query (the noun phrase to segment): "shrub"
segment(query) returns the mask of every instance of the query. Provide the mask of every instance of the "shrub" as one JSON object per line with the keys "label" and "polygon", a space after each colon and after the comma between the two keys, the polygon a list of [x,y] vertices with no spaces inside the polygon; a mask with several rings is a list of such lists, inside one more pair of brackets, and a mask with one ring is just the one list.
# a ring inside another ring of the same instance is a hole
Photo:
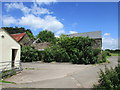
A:
{"label": "shrub", "polygon": [[103,90],[119,90],[120,86],[120,65],[116,66],[118,67],[115,67],[115,69],[111,68],[112,69],[105,68],[105,72],[104,73],[101,69],[100,74],[99,78],[100,76],[100,78],[98,82],[99,82],[99,85],[94,85],[94,87],[96,90],[100,89],[101,90],[105,89]]}
{"label": "shrub", "polygon": [[44,57],[43,61],[46,62],[56,61],[57,62],[71,62],[75,64],[93,64],[98,62],[98,58],[100,57],[98,57],[101,52],[101,50],[99,49],[95,49],[93,48],[93,44],[94,40],[87,37],[68,37],[62,36],[59,38],[58,39],[56,43],[56,45],[54,45],[46,49],[45,49],[44,53]]}
{"label": "shrub", "polygon": [[102,56],[101,60],[98,61],[98,63],[102,63],[107,61],[107,56],[111,56],[110,52],[108,51],[102,51],[101,56]]}
{"label": "shrub", "polygon": [[55,45],[50,48],[45,49],[44,54],[44,56],[43,61],[46,62],[50,62],[54,61],[59,62],[68,62],[69,60],[70,59],[68,53],[65,51],[66,50],[57,45]]}
{"label": "shrub", "polygon": [[39,55],[39,51],[35,49],[33,48],[35,47],[25,46],[23,48],[22,46],[21,55],[21,60],[22,62],[26,62],[39,61],[41,57]]}

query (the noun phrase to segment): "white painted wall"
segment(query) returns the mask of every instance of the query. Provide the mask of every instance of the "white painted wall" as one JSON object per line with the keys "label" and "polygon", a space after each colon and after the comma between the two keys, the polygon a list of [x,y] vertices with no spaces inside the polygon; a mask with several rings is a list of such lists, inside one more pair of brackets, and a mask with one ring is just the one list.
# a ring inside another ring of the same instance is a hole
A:
{"label": "white painted wall", "polygon": [[[12,49],[18,49],[17,54],[15,60],[15,67],[19,68],[20,63],[19,65],[20,59],[20,54],[21,50],[20,52],[20,46],[8,33],[3,30],[0,29],[0,62],[3,62],[2,65],[3,65],[2,68],[3,68],[7,67],[5,66],[8,65],[7,68],[8,69],[13,69],[11,68],[12,54]],[[1,37],[3,34],[4,38]],[[5,62],[7,63],[4,63]],[[1,66],[1,63],[0,64]]]}
{"label": "white painted wall", "polygon": [[[2,38],[0,38],[0,65],[0,69],[2,69],[2,62],[1,64],[2,60]],[[2,36],[2,32],[0,30],[0,37]]]}

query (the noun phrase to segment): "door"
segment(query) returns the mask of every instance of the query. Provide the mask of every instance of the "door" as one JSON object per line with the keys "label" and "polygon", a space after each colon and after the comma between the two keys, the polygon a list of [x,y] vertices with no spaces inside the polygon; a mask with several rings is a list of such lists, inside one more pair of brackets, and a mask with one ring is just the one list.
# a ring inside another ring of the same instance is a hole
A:
{"label": "door", "polygon": [[15,66],[15,58],[16,60],[17,49],[12,49],[12,64],[11,65],[13,69]]}

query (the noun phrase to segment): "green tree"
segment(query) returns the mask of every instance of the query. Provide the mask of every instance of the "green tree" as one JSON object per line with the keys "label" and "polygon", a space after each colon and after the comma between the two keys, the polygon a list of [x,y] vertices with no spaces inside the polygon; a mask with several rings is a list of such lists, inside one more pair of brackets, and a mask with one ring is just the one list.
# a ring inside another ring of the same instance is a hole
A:
{"label": "green tree", "polygon": [[44,30],[40,32],[37,36],[38,39],[39,37],[38,43],[43,42],[55,42],[56,40],[56,36],[55,38],[54,33],[51,33],[53,32],[46,30]]}
{"label": "green tree", "polygon": [[27,29],[26,32],[31,39],[35,39],[33,34],[30,29]]}
{"label": "green tree", "polygon": [[10,34],[22,33],[26,32],[31,39],[34,39],[34,36],[30,29],[25,29],[24,27],[20,27],[14,26],[16,27],[2,27],[2,29],[4,29]]}

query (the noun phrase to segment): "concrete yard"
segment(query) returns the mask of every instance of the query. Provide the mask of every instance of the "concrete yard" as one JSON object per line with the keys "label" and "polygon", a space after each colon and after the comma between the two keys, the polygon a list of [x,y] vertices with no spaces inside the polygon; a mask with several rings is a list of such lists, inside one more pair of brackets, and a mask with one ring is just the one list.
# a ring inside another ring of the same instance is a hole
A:
{"label": "concrete yard", "polygon": [[110,68],[110,67],[114,67],[118,64],[117,59],[118,61],[118,56],[113,56],[109,58],[110,63],[102,64],[98,65],[81,65],[66,63],[43,63],[39,62],[27,63],[22,63],[23,69],[24,70],[20,73],[11,77],[6,79],[6,81],[14,82],[17,84],[8,84],[4,83],[3,86],[3,88],[89,88],[93,86],[93,84],[97,84],[98,82],[98,73],[102,68],[104,71],[105,65]]}

